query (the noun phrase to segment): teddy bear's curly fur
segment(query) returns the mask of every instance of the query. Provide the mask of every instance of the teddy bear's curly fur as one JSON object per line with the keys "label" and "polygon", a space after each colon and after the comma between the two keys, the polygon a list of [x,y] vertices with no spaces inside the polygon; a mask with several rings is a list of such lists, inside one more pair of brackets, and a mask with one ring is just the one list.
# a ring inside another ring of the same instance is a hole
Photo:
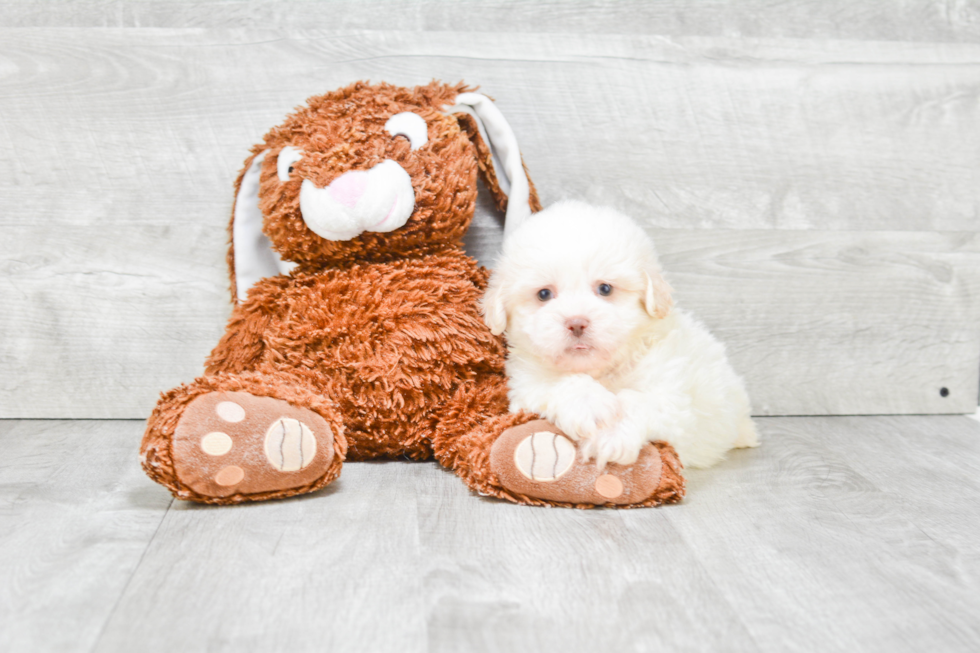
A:
{"label": "teddy bear's curly fur", "polygon": [[[236,184],[236,195],[253,161],[261,161],[258,196],[264,232],[281,259],[298,264],[288,275],[269,276],[252,285],[245,300],[236,302],[225,333],[207,361],[205,375],[164,394],[149,419],[140,454],[145,472],[180,498],[210,503],[227,503],[283,497],[316,490],[338,477],[343,461],[385,458],[437,459],[477,491],[520,503],[589,506],[606,501],[585,493],[544,500],[506,487],[490,462],[491,450],[501,432],[537,418],[528,414],[508,415],[503,344],[484,324],[478,306],[488,275],[462,249],[462,238],[473,216],[479,173],[501,209],[508,203],[495,174],[491,153],[471,115],[443,113],[467,87],[435,82],[415,88],[359,83],[310,99],[254,147]],[[416,206],[404,226],[386,233],[367,231],[344,242],[321,238],[304,223],[299,190],[305,179],[322,189],[346,171],[368,170],[387,159],[397,162],[410,176]],[[622,507],[674,502],[684,494],[678,463],[670,447],[658,444],[660,477],[655,491]],[[406,138],[389,134],[384,127],[390,116],[408,110],[424,118],[429,133],[426,145],[415,149]],[[287,145],[303,150],[286,182],[277,173],[277,158]],[[234,246],[228,253],[233,298],[237,296]],[[530,185],[530,209],[540,210],[534,186]]]}

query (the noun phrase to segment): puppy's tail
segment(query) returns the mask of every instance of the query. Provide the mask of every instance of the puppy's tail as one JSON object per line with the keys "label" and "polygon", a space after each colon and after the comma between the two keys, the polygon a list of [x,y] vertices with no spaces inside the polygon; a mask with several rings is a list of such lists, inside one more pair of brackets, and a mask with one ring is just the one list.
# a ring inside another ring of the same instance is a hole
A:
{"label": "puppy's tail", "polygon": [[759,446],[759,436],[755,426],[750,417],[746,416],[740,422],[738,428],[738,434],[733,446],[735,448],[749,448]]}

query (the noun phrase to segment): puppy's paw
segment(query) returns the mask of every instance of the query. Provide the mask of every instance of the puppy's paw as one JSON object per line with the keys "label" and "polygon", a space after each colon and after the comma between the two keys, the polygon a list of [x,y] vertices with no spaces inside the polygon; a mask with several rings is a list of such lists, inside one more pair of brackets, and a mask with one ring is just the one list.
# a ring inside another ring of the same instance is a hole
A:
{"label": "puppy's paw", "polygon": [[631,420],[621,420],[610,428],[603,429],[579,444],[580,455],[584,461],[595,459],[598,468],[603,469],[607,463],[615,463],[623,465],[631,465],[636,462],[641,449],[647,442],[645,430]]}
{"label": "puppy's paw", "polygon": [[622,412],[620,402],[616,395],[610,392],[591,379],[586,382],[565,383],[560,394],[548,408],[544,416],[557,426],[570,437],[576,440],[591,437],[601,430],[611,427],[619,418]]}

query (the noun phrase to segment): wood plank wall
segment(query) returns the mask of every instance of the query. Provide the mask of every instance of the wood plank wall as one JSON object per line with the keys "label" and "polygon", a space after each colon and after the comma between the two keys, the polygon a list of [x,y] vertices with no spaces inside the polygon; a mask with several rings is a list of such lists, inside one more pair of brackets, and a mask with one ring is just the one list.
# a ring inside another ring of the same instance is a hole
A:
{"label": "wood plank wall", "polygon": [[[728,346],[735,366],[746,378],[757,415],[974,412],[977,401],[980,330],[980,3],[896,2],[489,2],[117,2],[65,1],[0,2],[0,417],[144,418],[161,390],[193,378],[220,335],[228,310],[223,254],[232,183],[249,147],[306,97],[361,79],[407,84],[464,79],[494,96],[518,135],[527,164],[546,204],[567,197],[614,205],[644,221],[656,240],[679,302],[700,316]],[[500,219],[484,201],[466,243],[474,256],[491,265],[501,239]]]}

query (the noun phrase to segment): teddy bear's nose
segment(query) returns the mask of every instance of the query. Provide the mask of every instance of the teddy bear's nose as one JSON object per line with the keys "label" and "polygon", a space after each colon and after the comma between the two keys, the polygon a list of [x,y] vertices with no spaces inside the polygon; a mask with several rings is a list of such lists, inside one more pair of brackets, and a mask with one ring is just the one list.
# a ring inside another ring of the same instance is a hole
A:
{"label": "teddy bear's nose", "polygon": [[334,180],[327,188],[331,196],[338,202],[350,208],[354,208],[361,197],[362,197],[368,184],[368,173],[364,171],[352,171],[344,174]]}

